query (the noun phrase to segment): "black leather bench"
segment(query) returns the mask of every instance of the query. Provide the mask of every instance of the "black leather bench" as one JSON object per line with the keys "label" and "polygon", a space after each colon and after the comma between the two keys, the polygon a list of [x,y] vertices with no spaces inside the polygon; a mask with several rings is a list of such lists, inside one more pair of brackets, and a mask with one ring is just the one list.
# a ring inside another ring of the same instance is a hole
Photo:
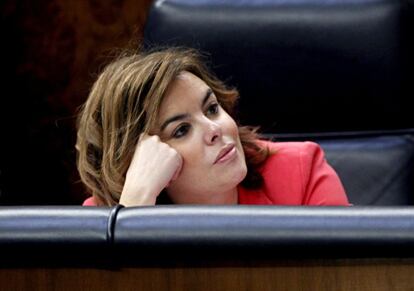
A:
{"label": "black leather bench", "polygon": [[48,266],[67,267],[74,266],[115,268],[121,266],[140,266],[187,263],[194,264],[240,260],[270,261],[280,259],[403,258],[412,258],[414,254],[414,209],[410,207],[300,207],[254,206],[174,206],[165,206],[127,208],[117,207],[4,207],[0,208],[0,247],[2,251],[1,267],[35,267]]}
{"label": "black leather bench", "polygon": [[269,0],[235,1],[213,0],[209,1],[168,0],[154,2],[149,13],[144,35],[145,47],[171,46],[186,46],[196,48],[208,55],[211,67],[218,76],[229,84],[238,88],[241,93],[237,117],[243,125],[259,125],[267,136],[276,140],[311,140],[320,142],[327,154],[327,158],[340,175],[351,201],[355,205],[414,205],[414,121],[411,101],[414,94],[414,41],[413,37],[414,11],[412,1],[379,0],[333,1],[316,0],[302,1]]}

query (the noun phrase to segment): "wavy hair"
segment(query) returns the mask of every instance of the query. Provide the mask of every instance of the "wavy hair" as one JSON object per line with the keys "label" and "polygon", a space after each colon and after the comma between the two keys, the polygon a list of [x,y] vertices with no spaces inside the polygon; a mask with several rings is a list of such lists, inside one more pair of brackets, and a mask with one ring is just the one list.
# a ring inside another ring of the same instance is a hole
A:
{"label": "wavy hair", "polygon": [[[201,54],[196,50],[184,48],[168,48],[154,51],[129,53],[125,53],[104,68],[93,85],[86,102],[80,109],[77,125],[77,168],[82,181],[96,200],[99,205],[113,205],[118,203],[125,180],[126,173],[130,164],[139,137],[142,132],[148,133],[150,129],[156,122],[161,103],[168,87],[182,71],[189,71],[204,81],[213,91],[222,107],[232,116],[239,93],[235,88],[229,88],[208,70]],[[261,186],[262,178],[258,170],[260,166],[270,154],[268,149],[262,147],[256,142],[258,138],[255,128],[239,126],[239,134],[245,154],[248,171],[242,185],[248,188],[255,188]]]}

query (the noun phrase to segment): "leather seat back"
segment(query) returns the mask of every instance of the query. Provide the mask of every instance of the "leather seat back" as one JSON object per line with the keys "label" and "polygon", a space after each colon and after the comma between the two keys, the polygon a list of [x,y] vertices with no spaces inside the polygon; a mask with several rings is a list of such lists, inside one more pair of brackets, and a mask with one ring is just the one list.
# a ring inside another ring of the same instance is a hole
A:
{"label": "leather seat back", "polygon": [[408,1],[384,0],[329,1],[321,0],[257,0],[247,1],[217,0],[201,1],[179,0],[155,1],[150,11],[145,28],[144,43],[148,46],[190,46],[207,53],[212,70],[223,80],[239,89],[241,95],[236,117],[243,125],[259,125],[266,134],[276,140],[312,140],[320,142],[325,150],[328,160],[341,177],[351,202],[356,205],[390,205],[413,204],[414,186],[414,148],[413,144],[414,120],[410,99],[414,96],[413,51],[414,8]]}
{"label": "leather seat back", "polygon": [[413,51],[414,10],[407,1],[385,0],[334,1],[316,0],[257,0],[245,1],[223,0],[193,1],[187,0],[154,1],[145,26],[144,41],[146,45],[177,45],[194,47],[209,54],[214,72],[223,80],[239,89],[241,94],[239,116],[243,124],[260,125],[264,131],[277,133],[312,132],[414,128],[414,120],[409,100],[414,96]]}

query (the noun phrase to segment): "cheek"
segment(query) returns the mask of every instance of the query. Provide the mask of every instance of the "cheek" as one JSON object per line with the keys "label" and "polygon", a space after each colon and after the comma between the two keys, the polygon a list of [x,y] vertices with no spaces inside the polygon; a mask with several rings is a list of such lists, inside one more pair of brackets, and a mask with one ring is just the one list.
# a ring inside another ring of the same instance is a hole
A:
{"label": "cheek", "polygon": [[235,138],[236,139],[238,139],[239,136],[238,127],[236,123],[232,117],[226,113],[223,119],[223,125],[222,127],[224,132],[222,133],[227,134]]}
{"label": "cheek", "polygon": [[182,158],[183,162],[180,174],[175,181],[173,181],[167,189],[168,194],[169,194],[173,201],[181,198],[186,193],[192,193],[199,188],[202,187],[202,182],[206,174],[206,170],[203,166],[203,161],[204,155],[202,151],[199,147],[199,143],[193,142],[189,142],[185,145],[181,144],[181,145],[175,148]]}
{"label": "cheek", "polygon": [[200,143],[193,138],[192,138],[174,147],[175,150],[179,153],[181,157],[183,162],[181,172],[178,178],[179,180],[184,179],[191,179],[191,176],[195,174],[202,163],[204,155],[203,150],[200,146]]}

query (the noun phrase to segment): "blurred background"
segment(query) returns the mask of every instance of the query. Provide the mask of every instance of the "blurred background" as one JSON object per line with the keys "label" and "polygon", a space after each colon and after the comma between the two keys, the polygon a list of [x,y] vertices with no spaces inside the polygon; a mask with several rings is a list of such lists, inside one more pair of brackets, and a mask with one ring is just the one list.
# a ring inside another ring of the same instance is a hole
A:
{"label": "blurred background", "polygon": [[0,205],[60,205],[81,204],[86,196],[86,191],[79,179],[76,169],[76,152],[74,147],[76,139],[76,114],[79,107],[85,100],[96,75],[116,49],[136,46],[142,36],[143,27],[151,0],[40,0],[36,1],[24,0],[1,0],[2,76],[1,113],[2,118],[0,176]]}

